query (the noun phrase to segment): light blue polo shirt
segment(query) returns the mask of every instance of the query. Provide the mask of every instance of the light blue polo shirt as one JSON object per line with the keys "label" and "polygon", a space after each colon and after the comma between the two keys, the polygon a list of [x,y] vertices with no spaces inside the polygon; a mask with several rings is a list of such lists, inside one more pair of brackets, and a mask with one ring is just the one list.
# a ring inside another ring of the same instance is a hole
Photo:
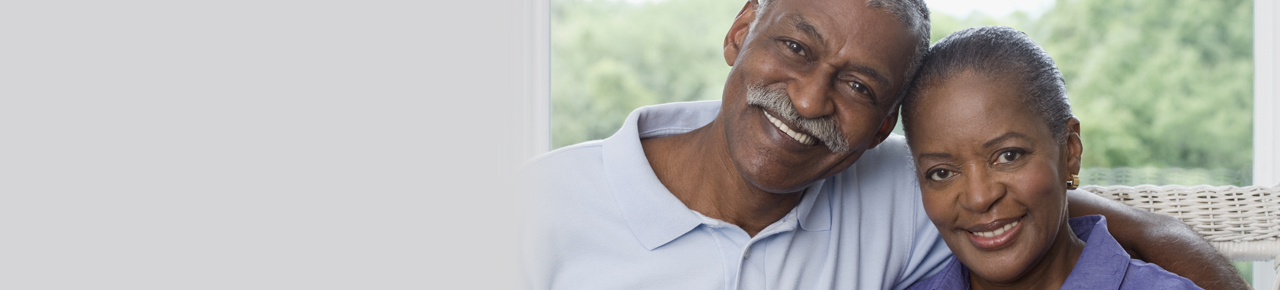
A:
{"label": "light blue polo shirt", "polygon": [[523,235],[523,268],[527,289],[903,289],[941,269],[951,253],[924,212],[905,139],[896,135],[863,154],[851,168],[806,188],[800,205],[753,237],[735,225],[704,216],[686,207],[659,182],[643,153],[640,139],[684,133],[708,124],[718,113],[720,101],[660,104],[634,110],[617,133],[607,139],[568,146],[533,159],[521,171],[526,180],[521,189],[531,207]]}

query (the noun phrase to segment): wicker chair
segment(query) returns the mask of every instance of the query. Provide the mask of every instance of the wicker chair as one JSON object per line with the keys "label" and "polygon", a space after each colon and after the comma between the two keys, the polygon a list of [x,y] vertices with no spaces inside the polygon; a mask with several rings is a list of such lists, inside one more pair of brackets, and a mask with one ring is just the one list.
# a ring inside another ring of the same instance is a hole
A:
{"label": "wicker chair", "polygon": [[[1231,261],[1262,261],[1273,260],[1274,269],[1280,272],[1280,185],[1270,187],[1258,186],[1239,187],[1233,186],[1190,186],[1168,185],[1164,186],[1141,185],[1137,186],[1083,186],[1079,188],[1144,210],[1170,215],[1180,219],[1194,229]],[[1272,289],[1280,290],[1280,278]]]}

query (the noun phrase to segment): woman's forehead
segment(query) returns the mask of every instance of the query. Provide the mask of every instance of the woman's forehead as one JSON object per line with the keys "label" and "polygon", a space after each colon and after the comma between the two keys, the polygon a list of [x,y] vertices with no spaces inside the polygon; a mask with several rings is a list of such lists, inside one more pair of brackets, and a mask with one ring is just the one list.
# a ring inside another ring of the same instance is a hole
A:
{"label": "woman's forehead", "polygon": [[1019,131],[1028,136],[1039,137],[1047,136],[1049,130],[1042,119],[1026,104],[1020,82],[1015,78],[983,75],[968,69],[954,75],[940,79],[937,83],[922,91],[917,100],[908,110],[913,110],[909,133],[913,139],[972,139],[979,140],[1004,134],[1010,131]]}

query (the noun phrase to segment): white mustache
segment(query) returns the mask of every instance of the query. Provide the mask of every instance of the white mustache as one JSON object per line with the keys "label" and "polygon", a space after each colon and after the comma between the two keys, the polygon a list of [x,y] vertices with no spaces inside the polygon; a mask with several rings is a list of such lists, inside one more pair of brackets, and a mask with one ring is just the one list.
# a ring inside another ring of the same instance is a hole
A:
{"label": "white mustache", "polygon": [[758,86],[747,86],[747,104],[762,107],[774,114],[774,117],[795,125],[820,141],[833,153],[842,153],[850,149],[847,141],[836,128],[835,121],[829,116],[817,118],[802,118],[792,103],[788,94],[782,89],[769,89]]}

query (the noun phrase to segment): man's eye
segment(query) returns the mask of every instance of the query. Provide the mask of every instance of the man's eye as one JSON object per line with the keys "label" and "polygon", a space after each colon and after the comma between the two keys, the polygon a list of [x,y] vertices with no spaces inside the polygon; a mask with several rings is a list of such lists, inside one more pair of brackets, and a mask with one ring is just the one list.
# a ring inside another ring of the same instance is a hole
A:
{"label": "man's eye", "polygon": [[856,92],[861,93],[859,94],[871,95],[871,92],[869,88],[865,85],[861,83],[855,82],[849,82],[849,86]]}
{"label": "man's eye", "polygon": [[996,163],[999,164],[1010,163],[1015,161],[1022,157],[1024,153],[1020,151],[1016,150],[1011,150],[1000,153],[997,157]]}
{"label": "man's eye", "polygon": [[928,178],[935,181],[943,181],[952,177],[954,173],[948,170],[944,169],[935,169],[928,172],[927,175]]}
{"label": "man's eye", "polygon": [[802,56],[806,56],[805,52],[804,47],[797,43],[792,41],[785,41],[785,44],[789,50],[790,50],[798,55]]}

